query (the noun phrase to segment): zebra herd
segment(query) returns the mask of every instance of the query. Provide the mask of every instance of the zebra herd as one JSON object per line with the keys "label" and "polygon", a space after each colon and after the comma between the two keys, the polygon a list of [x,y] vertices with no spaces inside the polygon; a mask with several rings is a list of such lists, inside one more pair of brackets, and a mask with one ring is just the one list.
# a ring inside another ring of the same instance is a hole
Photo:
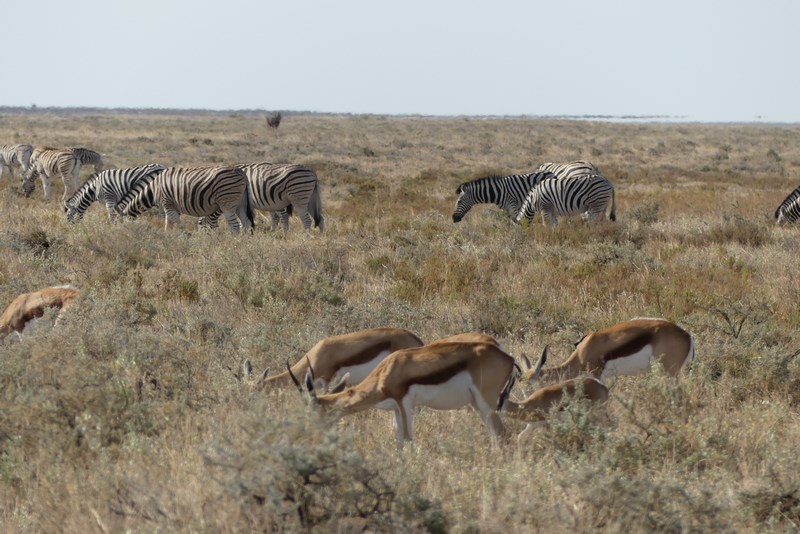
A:
{"label": "zebra herd", "polygon": [[585,161],[576,161],[565,164],[544,163],[531,173],[505,176],[490,176],[463,183],[455,190],[458,196],[453,217],[454,222],[460,222],[473,205],[481,203],[493,203],[507,212],[515,223],[519,223],[524,219],[531,220],[537,212],[542,214],[546,223],[556,225],[557,217],[581,214],[584,218],[602,220],[609,202],[611,206],[609,217],[612,221],[616,220],[615,192],[613,185],[602,175],[592,163]]}
{"label": "zebra herd", "polygon": [[[287,231],[289,215],[296,209],[305,229],[313,226],[324,230],[319,182],[315,172],[304,165],[261,162],[224,167],[204,167],[191,169],[153,164],[129,168],[103,170],[102,154],[80,147],[61,149],[20,144],[0,145],[0,178],[6,166],[13,179],[13,166],[21,167],[23,175],[22,190],[27,197],[33,193],[37,176],[41,179],[44,197],[49,198],[51,178],[60,177],[64,184],[64,208],[70,223],[80,218],[92,202],[103,201],[112,222],[122,215],[134,217],[146,209],[157,206],[165,216],[165,224],[168,228],[178,222],[181,213],[200,217],[199,225],[215,229],[221,216],[225,217],[232,232],[237,233],[241,225],[253,228],[252,209],[271,212],[271,229],[275,230],[280,222]],[[556,225],[559,216],[581,215],[586,219],[603,220],[610,202],[609,220],[616,220],[615,188],[599,171],[595,165],[587,161],[574,161],[567,163],[543,163],[531,173],[484,177],[460,184],[456,190],[457,198],[452,220],[459,223],[474,204],[491,203],[506,211],[515,223],[533,219],[536,213],[541,213],[545,224]],[[776,208],[774,216],[778,224],[797,222],[800,218],[800,186]],[[81,165],[93,165],[95,172],[81,187],[79,177]],[[70,175],[75,192],[70,196]]]}
{"label": "zebra herd", "polygon": [[[585,161],[575,161],[564,164],[554,163],[544,163],[531,173],[502,176],[488,176],[460,184],[456,190],[457,197],[455,209],[452,217],[454,222],[460,222],[466,214],[475,204],[492,203],[506,211],[515,223],[520,223],[524,219],[531,220],[537,212],[542,214],[545,224],[556,225],[558,216],[581,214],[586,219],[603,220],[610,201],[611,205],[609,220],[616,220],[615,190],[613,185],[604,177],[592,163]],[[800,186],[787,196],[774,213],[777,224],[800,222]]]}
{"label": "zebra herd", "polygon": [[[36,178],[41,177],[44,197],[49,198],[51,177],[61,177],[64,183],[64,208],[68,222],[78,221],[93,202],[103,202],[112,222],[123,216],[135,217],[150,208],[156,207],[164,214],[166,228],[176,225],[182,214],[198,217],[201,227],[215,228],[221,216],[225,218],[233,234],[237,234],[241,226],[253,229],[253,209],[271,212],[272,231],[282,222],[284,230],[288,230],[288,218],[295,209],[306,230],[314,226],[324,231],[319,181],[313,170],[303,165],[262,162],[230,166],[189,168],[171,167],[153,163],[137,167],[103,170],[102,154],[85,148],[59,149],[26,145],[1,145],[0,150],[0,177],[5,165],[13,178],[13,165],[21,166],[23,173],[23,193],[29,197],[34,191]],[[80,167],[85,164],[94,164],[95,171],[84,184],[79,183]],[[70,195],[70,175],[75,192]]]}

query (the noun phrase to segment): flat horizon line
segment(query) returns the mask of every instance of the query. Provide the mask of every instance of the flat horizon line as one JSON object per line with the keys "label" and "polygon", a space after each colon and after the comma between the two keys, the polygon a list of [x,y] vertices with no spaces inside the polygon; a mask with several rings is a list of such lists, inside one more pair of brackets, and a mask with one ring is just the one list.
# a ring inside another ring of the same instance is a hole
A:
{"label": "flat horizon line", "polygon": [[518,120],[561,120],[578,121],[629,122],[719,124],[756,124],[767,125],[772,124],[789,125],[800,124],[800,121],[786,121],[770,119],[759,116],[749,119],[711,120],[693,119],[688,115],[648,114],[600,114],[596,113],[576,114],[552,114],[548,115],[530,114],[441,114],[407,113],[338,112],[257,108],[225,109],[204,108],[114,107],[88,106],[0,106],[0,114],[44,114],[48,113],[72,115],[95,114],[186,115],[255,115],[279,112],[288,116],[313,115],[323,116],[413,118],[497,120],[511,119]]}

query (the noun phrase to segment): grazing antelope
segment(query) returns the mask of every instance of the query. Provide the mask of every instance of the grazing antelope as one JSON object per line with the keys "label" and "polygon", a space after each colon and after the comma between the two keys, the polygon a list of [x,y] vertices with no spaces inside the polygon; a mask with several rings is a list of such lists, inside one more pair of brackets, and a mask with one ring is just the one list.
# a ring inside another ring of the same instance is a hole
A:
{"label": "grazing antelope", "polygon": [[25,326],[33,319],[43,316],[46,308],[57,308],[61,310],[56,319],[56,325],[60,322],[66,309],[71,306],[79,295],[80,291],[69,285],[44,288],[35,292],[22,294],[12,301],[0,317],[0,341],[15,330],[20,338]]}
{"label": "grazing antelope", "polygon": [[576,377],[583,372],[590,373],[596,378],[602,381],[614,376],[641,374],[649,371],[653,362],[659,362],[669,376],[677,377],[689,365],[694,357],[694,343],[691,335],[676,324],[663,319],[651,318],[637,318],[616,324],[594,332],[581,339],[570,357],[561,365],[545,369],[541,369],[548,351],[546,346],[535,368],[531,368],[529,360],[523,357],[527,368],[525,380],[538,380],[543,383],[551,383]]}
{"label": "grazing antelope", "polygon": [[[420,338],[408,330],[397,328],[372,328],[326,338],[320,341],[291,367],[291,372],[298,376],[304,376],[308,371],[310,365],[314,370],[315,378],[322,383],[318,386],[323,388],[328,384],[347,375],[347,385],[353,385],[360,382],[386,357],[397,350],[418,347],[424,344]],[[268,386],[285,386],[292,384],[289,371],[268,378],[269,366],[257,381],[256,385],[259,389]],[[250,375],[252,371],[251,363],[247,359],[244,364],[245,375]]]}
{"label": "grazing antelope", "polygon": [[[514,382],[515,359],[491,343],[442,342],[394,352],[385,359],[359,384],[345,389],[342,381],[328,394],[316,395],[312,368],[305,376],[305,388],[313,404],[321,414],[330,414],[336,418],[372,408],[394,411],[397,443],[401,450],[405,441],[413,442],[413,415],[415,406],[425,406],[439,410],[454,410],[469,405],[475,409],[493,436],[499,439],[504,433],[502,422],[495,408],[499,404],[501,396],[507,396]],[[298,387],[302,389],[299,381],[289,369],[290,375]]]}
{"label": "grazing antelope", "polygon": [[498,341],[493,337],[486,334],[471,332],[463,333],[453,335],[431,342],[430,344],[453,342],[484,343],[493,344],[502,349],[502,347]]}
{"label": "grazing antelope", "polygon": [[526,427],[518,436],[518,441],[536,427],[546,423],[549,413],[554,409],[563,410],[565,401],[572,399],[586,399],[597,405],[607,402],[609,390],[605,385],[595,378],[586,376],[543,387],[537,390],[522,402],[517,403],[509,399],[501,398],[498,408],[498,412],[504,411],[510,417],[527,423]]}

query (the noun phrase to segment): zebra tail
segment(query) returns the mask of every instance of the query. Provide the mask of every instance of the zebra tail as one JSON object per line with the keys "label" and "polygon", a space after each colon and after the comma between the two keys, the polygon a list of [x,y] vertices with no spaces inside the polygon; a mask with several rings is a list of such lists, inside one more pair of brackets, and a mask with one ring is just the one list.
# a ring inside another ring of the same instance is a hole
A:
{"label": "zebra tail", "polygon": [[311,212],[314,222],[315,227],[319,228],[320,232],[324,231],[324,219],[321,210],[321,196],[319,183],[316,183],[309,205],[309,211]]}
{"label": "zebra tail", "polygon": [[251,233],[254,233],[255,229],[255,221],[254,210],[251,201],[249,189],[245,191],[246,215],[251,225]]}
{"label": "zebra tail", "polygon": [[615,190],[616,189],[612,188],[612,198],[611,211],[609,217],[611,221],[616,221],[616,216],[615,195]]}

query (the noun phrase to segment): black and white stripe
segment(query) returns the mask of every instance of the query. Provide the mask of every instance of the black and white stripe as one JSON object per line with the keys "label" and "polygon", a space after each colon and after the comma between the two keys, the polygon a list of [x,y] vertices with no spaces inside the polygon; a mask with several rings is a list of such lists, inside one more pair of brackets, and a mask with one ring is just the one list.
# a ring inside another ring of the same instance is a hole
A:
{"label": "black and white stripe", "polygon": [[531,172],[533,173],[502,176],[491,176],[481,178],[460,184],[456,190],[458,196],[454,212],[452,217],[454,222],[460,222],[466,214],[475,204],[492,203],[507,211],[512,218],[517,214],[529,192],[543,180],[556,177],[550,172]]}
{"label": "black and white stripe", "polygon": [[[296,211],[305,229],[310,229],[312,224],[322,232],[324,228],[324,219],[322,215],[321,194],[319,180],[313,170],[306,166],[297,164],[281,164],[263,162],[239,165],[248,178],[248,190],[252,207],[260,211],[278,212],[279,219],[283,222],[284,230],[288,230],[288,220],[292,210]],[[273,214],[273,228],[277,222]]]}
{"label": "black and white stripe", "polygon": [[69,176],[73,177],[74,190],[78,190],[79,182],[78,174],[80,167],[78,160],[71,151],[45,147],[38,147],[33,150],[30,160],[30,167],[23,180],[23,192],[27,198],[35,191],[35,180],[37,176],[41,178],[44,197],[48,199],[50,191],[50,182],[52,178],[57,176],[61,178],[64,184],[63,200],[67,199],[70,191]]}
{"label": "black and white stripe", "polygon": [[541,212],[546,223],[554,226],[557,222],[557,216],[563,216],[581,214],[587,219],[601,220],[605,218],[605,211],[610,199],[611,205],[611,211],[609,217],[612,221],[616,220],[614,187],[608,180],[599,175],[581,175],[562,179],[551,178],[543,181],[536,187],[531,190],[519,212],[513,220],[518,224],[523,218],[530,220],[537,212]]}
{"label": "black and white stripe", "polygon": [[28,144],[8,144],[6,145],[0,145],[0,178],[2,178],[4,167],[7,167],[12,179],[14,178],[13,168],[16,164],[21,167],[23,175],[28,172],[30,164],[30,160],[33,148]]}
{"label": "black and white stripe", "polygon": [[[291,213],[296,209],[305,229],[309,229],[312,223],[322,231],[324,230],[324,219],[321,212],[321,202],[319,181],[314,171],[305,166],[296,164],[279,164],[263,162],[257,163],[237,165],[248,177],[248,192],[252,207],[257,210],[271,212],[271,230],[275,230],[279,222],[283,224],[284,231],[288,231],[288,224]],[[202,227],[216,228],[220,212],[198,221]]]}
{"label": "black and white stripe", "polygon": [[800,187],[798,187],[788,195],[784,201],[779,206],[776,210],[774,216],[776,220],[777,224],[792,223],[796,223],[800,218]]}
{"label": "black and white stripe", "polygon": [[68,148],[75,156],[79,163],[79,170],[82,165],[88,165],[90,164],[94,166],[94,172],[98,173],[103,170],[103,165],[102,155],[96,151],[81,147]]}
{"label": "black and white stripe", "polygon": [[141,180],[150,180],[154,174],[166,169],[163,165],[155,164],[151,164],[143,166],[121,169],[109,169],[94,174],[85,182],[79,188],[65,203],[65,209],[67,220],[71,223],[80,218],[93,202],[98,201],[103,202],[106,207],[110,220],[114,221],[121,212],[118,205],[125,195],[131,191],[135,184]]}
{"label": "black and white stripe", "polygon": [[120,203],[123,215],[134,217],[154,206],[164,210],[166,229],[179,223],[181,213],[197,217],[205,217],[221,210],[227,221],[232,233],[237,234],[240,227],[253,228],[253,213],[247,192],[248,182],[247,177],[241,169],[236,167],[190,168],[172,167],[138,181]]}
{"label": "black and white stripe", "polygon": [[550,162],[542,164],[535,170],[539,172],[552,172],[558,179],[563,179],[581,175],[599,175],[601,174],[595,165],[587,161],[578,160],[562,164]]}

